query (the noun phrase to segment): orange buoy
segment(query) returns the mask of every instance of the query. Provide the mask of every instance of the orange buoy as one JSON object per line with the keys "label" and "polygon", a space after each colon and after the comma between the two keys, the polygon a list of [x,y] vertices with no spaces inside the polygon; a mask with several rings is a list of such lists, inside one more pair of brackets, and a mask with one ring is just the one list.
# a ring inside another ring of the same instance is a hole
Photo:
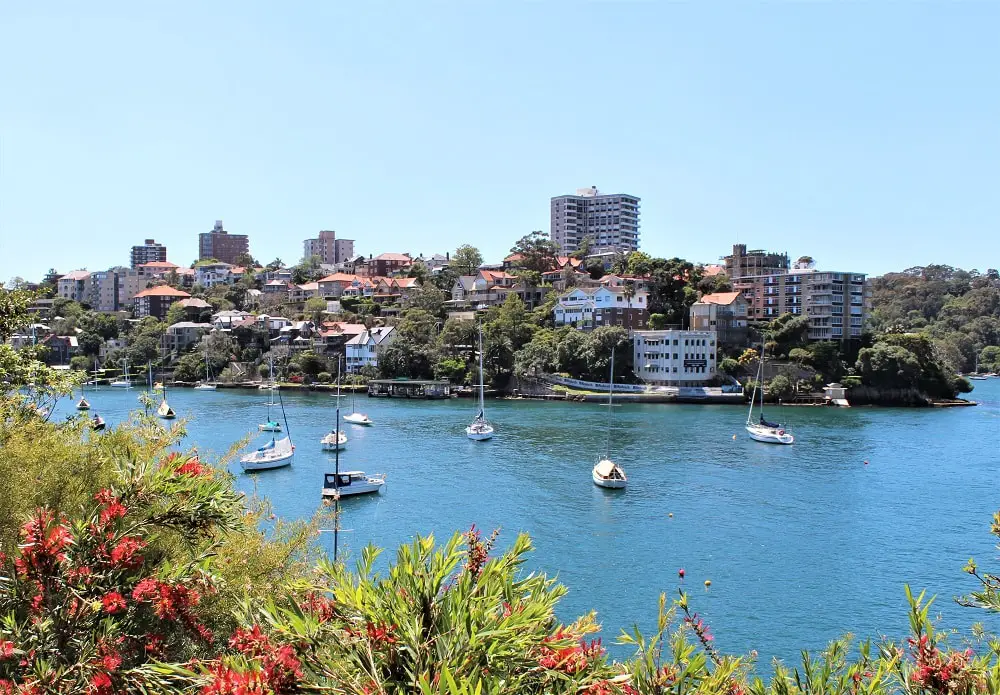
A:
{"label": "orange buoy", "polygon": [[681,567],[678,571],[678,575],[682,580],[685,576],[685,570],[682,568]]}

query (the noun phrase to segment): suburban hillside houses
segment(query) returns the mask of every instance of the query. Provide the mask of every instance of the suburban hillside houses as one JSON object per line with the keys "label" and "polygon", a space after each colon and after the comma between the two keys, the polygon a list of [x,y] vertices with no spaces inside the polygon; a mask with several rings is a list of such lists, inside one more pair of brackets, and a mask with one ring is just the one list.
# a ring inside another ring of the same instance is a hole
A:
{"label": "suburban hillside houses", "polygon": [[646,290],[633,289],[629,293],[629,288],[611,285],[603,286],[597,287],[577,287],[560,296],[553,310],[555,326],[571,326],[583,330],[589,330],[603,326],[619,326],[629,330],[646,328],[649,322],[648,297]]}
{"label": "suburban hillside houses", "polygon": [[746,342],[748,327],[748,304],[740,292],[725,292],[705,295],[690,307],[690,326],[691,330],[717,331],[720,344],[736,346],[742,345]]}

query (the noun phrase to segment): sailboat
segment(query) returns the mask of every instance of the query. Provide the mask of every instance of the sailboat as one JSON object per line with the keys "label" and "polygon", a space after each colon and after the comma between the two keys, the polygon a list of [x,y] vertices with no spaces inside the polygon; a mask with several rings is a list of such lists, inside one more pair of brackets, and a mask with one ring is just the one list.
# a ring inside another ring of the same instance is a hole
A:
{"label": "sailboat", "polygon": [[[269,399],[267,405],[267,419],[265,423],[259,425],[259,431],[281,432],[281,424],[271,417],[271,408],[277,404],[274,401],[274,389],[269,386]],[[273,368],[273,356],[270,365],[270,377],[271,387],[274,383]],[[263,385],[261,388],[265,388]]]}
{"label": "sailboat", "polygon": [[206,339],[205,344],[205,354],[204,358],[205,364],[205,380],[199,383],[195,386],[195,390],[212,391],[216,391],[216,384],[212,383],[211,382],[210,370],[208,356],[208,345]]}
{"label": "sailboat", "polygon": [[[241,465],[244,471],[254,471],[278,468],[291,464],[295,448],[288,435],[281,439],[277,439],[272,435],[271,440],[240,459]],[[286,431],[288,427],[283,407],[279,393],[279,401]],[[280,431],[281,427],[276,423],[271,423],[269,414],[269,425],[273,424],[276,428],[268,431]]]}
{"label": "sailboat", "polygon": [[126,357],[124,360],[124,365],[123,376],[110,382],[110,387],[132,389],[132,382],[129,376],[128,367],[128,361]]}
{"label": "sailboat", "polygon": [[[339,448],[334,448],[335,454],[335,473],[324,473],[324,481],[321,496],[338,499],[343,496],[347,496],[378,492],[385,485],[385,476],[381,474],[368,475],[362,471],[348,471],[340,472],[339,467]],[[339,430],[340,412],[339,404],[336,410],[337,425],[333,434],[337,439],[341,434]]]}
{"label": "sailboat", "polygon": [[[161,383],[159,383],[161,394],[162,392],[162,400],[156,411],[157,416],[163,419],[174,419],[176,415],[173,409],[169,405],[166,398],[166,391],[165,386]],[[150,377],[152,380],[152,370],[150,373]],[[156,390],[155,385],[153,390]]]}
{"label": "sailboat", "polygon": [[373,425],[373,421],[365,414],[357,412],[356,405],[356,389],[352,389],[351,396],[351,402],[352,412],[343,416],[344,422],[357,425],[368,426]]}
{"label": "sailboat", "polygon": [[[764,402],[763,371],[764,357],[762,348],[757,377],[755,382],[745,427],[751,438],[759,442],[776,444],[791,445],[794,441],[794,437],[779,424],[767,421],[764,416],[763,410]],[[756,397],[758,390],[760,391],[760,410],[758,422],[753,421],[754,408],[757,402]]]}
{"label": "sailboat", "polygon": [[978,381],[984,381],[988,379],[988,375],[979,374],[979,365],[978,354],[975,360],[975,365],[974,372],[967,377],[968,379]]}
{"label": "sailboat", "polygon": [[340,417],[340,371],[338,362],[337,397],[336,418],[335,427],[332,431],[321,439],[321,443],[323,451],[333,451],[338,452],[346,446],[347,442],[347,437],[345,433],[341,432],[339,427]]}
{"label": "sailboat", "polygon": [[91,373],[92,378],[85,382],[85,386],[98,387],[98,382],[99,376],[104,371],[99,369],[99,361],[95,356],[94,368]]}
{"label": "sailboat", "polygon": [[76,405],[76,410],[89,410],[91,407],[89,403],[85,397],[81,397],[81,398]]}
{"label": "sailboat", "polygon": [[479,399],[478,412],[474,420],[466,429],[467,437],[472,440],[479,441],[483,441],[491,439],[494,433],[494,429],[485,417],[483,362],[482,331],[482,326],[480,323],[479,338]]}
{"label": "sailboat", "polygon": [[608,423],[605,454],[592,469],[592,478],[595,485],[610,489],[624,489],[627,484],[627,478],[622,468],[610,458],[610,446],[613,414],[614,358],[615,348],[612,348],[609,379],[608,412]]}

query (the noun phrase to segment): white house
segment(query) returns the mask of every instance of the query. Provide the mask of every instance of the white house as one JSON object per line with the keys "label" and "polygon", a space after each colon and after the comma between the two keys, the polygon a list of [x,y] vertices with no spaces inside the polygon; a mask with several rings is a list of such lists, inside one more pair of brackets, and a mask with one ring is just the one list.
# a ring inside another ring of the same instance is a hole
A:
{"label": "white house", "polygon": [[588,329],[604,326],[618,326],[630,329],[645,329],[648,325],[648,293],[644,290],[634,290],[630,297],[625,288],[600,286],[596,288],[576,288],[560,296],[553,310],[555,326],[570,325],[583,329]]}
{"label": "white house", "polygon": [[217,263],[210,263],[196,266],[194,270],[194,282],[208,288],[212,287],[218,284],[232,284],[236,279],[232,271],[234,266],[227,263],[219,262]]}
{"label": "white house", "polygon": [[634,358],[633,372],[646,383],[667,386],[702,386],[716,375],[717,347],[717,335],[715,331],[664,330],[660,331],[636,331],[633,336]]}
{"label": "white house", "polygon": [[390,326],[369,329],[348,340],[345,346],[346,358],[346,367],[348,372],[356,372],[365,367],[370,366],[377,369],[378,363],[378,354],[395,339],[395,328]]}

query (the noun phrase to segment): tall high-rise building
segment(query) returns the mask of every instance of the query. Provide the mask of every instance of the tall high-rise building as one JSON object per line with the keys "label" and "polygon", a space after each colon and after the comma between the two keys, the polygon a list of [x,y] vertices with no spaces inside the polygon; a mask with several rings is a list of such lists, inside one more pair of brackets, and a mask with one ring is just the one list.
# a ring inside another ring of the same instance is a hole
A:
{"label": "tall high-rise building", "polygon": [[249,253],[248,235],[230,234],[224,230],[222,220],[217,220],[211,232],[199,234],[199,260],[203,260],[213,258],[229,264],[238,265],[237,260],[242,254]]}
{"label": "tall high-rise building", "polygon": [[318,238],[304,240],[304,258],[308,259],[312,256],[318,256],[323,264],[334,265],[345,261],[354,256],[354,241],[347,239],[337,239],[335,231],[324,230],[319,232]]}
{"label": "tall high-rise building", "polygon": [[167,260],[167,248],[153,239],[145,239],[144,245],[136,245],[131,248],[131,268],[135,269],[140,265],[151,262]]}
{"label": "tall high-rise building", "polygon": [[589,238],[591,253],[628,252],[639,250],[639,211],[640,197],[624,194],[601,194],[596,187],[577,189],[576,195],[565,195],[551,198],[550,237],[557,247],[559,254],[567,255],[578,250],[585,238]]}

